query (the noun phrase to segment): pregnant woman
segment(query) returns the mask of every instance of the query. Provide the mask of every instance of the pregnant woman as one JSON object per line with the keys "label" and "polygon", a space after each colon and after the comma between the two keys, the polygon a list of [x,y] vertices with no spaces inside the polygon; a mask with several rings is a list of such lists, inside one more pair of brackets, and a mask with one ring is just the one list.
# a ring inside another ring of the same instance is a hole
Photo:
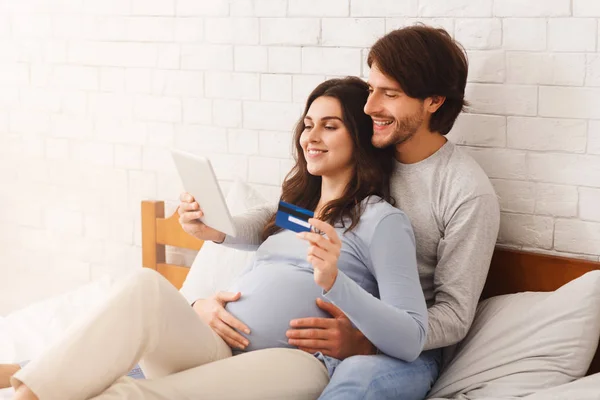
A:
{"label": "pregnant woman", "polygon": [[[320,298],[339,307],[381,352],[408,361],[414,360],[421,352],[426,337],[427,311],[417,272],[414,237],[410,223],[404,214],[384,200],[389,200],[389,178],[393,165],[392,153],[371,146],[372,120],[362,112],[368,96],[368,85],[358,78],[326,80],[309,97],[302,117],[295,131],[296,164],[283,183],[282,200],[314,211],[317,218],[309,221],[317,230],[298,234],[276,227],[273,217],[264,230],[264,242],[258,249],[255,258],[230,289],[236,294],[230,299],[216,297],[241,324],[221,320],[213,313],[197,313],[170,283],[154,271],[144,270],[123,281],[106,302],[73,326],[46,352],[13,375],[10,382],[16,390],[15,399],[147,399],[154,400],[254,398],[317,398],[319,393],[304,394],[298,397],[278,379],[278,374],[296,374],[299,389],[303,380],[321,380],[324,387],[336,361],[319,353],[313,355],[295,348],[280,349],[269,359],[252,356],[289,346],[285,333],[293,318],[325,316],[314,300]],[[201,215],[200,208],[188,194],[183,194],[180,212],[183,225]],[[149,380],[134,380],[124,376],[138,361]],[[229,325],[237,327],[234,336]]]}

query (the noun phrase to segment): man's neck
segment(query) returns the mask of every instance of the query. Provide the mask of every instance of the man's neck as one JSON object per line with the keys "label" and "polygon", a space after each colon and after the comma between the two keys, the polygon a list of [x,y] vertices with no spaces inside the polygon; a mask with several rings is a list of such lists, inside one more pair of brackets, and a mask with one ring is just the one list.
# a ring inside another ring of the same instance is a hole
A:
{"label": "man's neck", "polygon": [[412,138],[403,143],[396,145],[396,152],[395,157],[398,162],[405,164],[413,164],[424,160],[437,152],[448,140],[442,135],[436,132],[432,132],[425,130],[416,133]]}

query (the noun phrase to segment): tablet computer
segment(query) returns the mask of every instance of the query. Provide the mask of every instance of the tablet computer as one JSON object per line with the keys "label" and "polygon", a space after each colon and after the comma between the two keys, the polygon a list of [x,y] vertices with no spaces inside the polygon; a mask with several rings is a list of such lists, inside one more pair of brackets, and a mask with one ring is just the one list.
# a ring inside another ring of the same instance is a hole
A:
{"label": "tablet computer", "polygon": [[232,219],[212,166],[208,158],[196,155],[178,150],[172,149],[171,152],[176,168],[183,184],[184,190],[193,196],[203,212],[204,216],[200,219],[205,225],[231,236],[235,236],[236,232]]}

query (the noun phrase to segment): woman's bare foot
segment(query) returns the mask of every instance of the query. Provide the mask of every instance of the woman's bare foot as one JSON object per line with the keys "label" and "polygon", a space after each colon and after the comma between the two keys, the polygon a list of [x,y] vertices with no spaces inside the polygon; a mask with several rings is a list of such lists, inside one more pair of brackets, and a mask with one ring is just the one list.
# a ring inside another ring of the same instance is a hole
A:
{"label": "woman's bare foot", "polygon": [[22,384],[21,384],[16,391],[15,395],[12,400],[39,400],[39,399],[26,385]]}
{"label": "woman's bare foot", "polygon": [[16,373],[21,367],[17,364],[0,364],[0,389],[6,388],[10,387],[10,377]]}

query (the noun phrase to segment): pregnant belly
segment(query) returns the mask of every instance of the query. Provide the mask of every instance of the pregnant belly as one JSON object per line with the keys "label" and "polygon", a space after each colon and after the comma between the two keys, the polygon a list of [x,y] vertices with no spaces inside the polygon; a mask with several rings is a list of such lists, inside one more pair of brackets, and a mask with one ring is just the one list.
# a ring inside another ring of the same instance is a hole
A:
{"label": "pregnant belly", "polygon": [[230,288],[231,292],[241,292],[241,297],[239,301],[227,303],[226,308],[230,313],[249,327],[252,332],[248,335],[241,333],[251,342],[245,351],[250,351],[267,348],[280,347],[294,347],[287,343],[286,332],[292,319],[310,317],[329,317],[331,316],[316,306],[316,299],[321,296],[322,290],[314,281],[312,271],[291,265],[274,264],[258,266],[243,276]]}

